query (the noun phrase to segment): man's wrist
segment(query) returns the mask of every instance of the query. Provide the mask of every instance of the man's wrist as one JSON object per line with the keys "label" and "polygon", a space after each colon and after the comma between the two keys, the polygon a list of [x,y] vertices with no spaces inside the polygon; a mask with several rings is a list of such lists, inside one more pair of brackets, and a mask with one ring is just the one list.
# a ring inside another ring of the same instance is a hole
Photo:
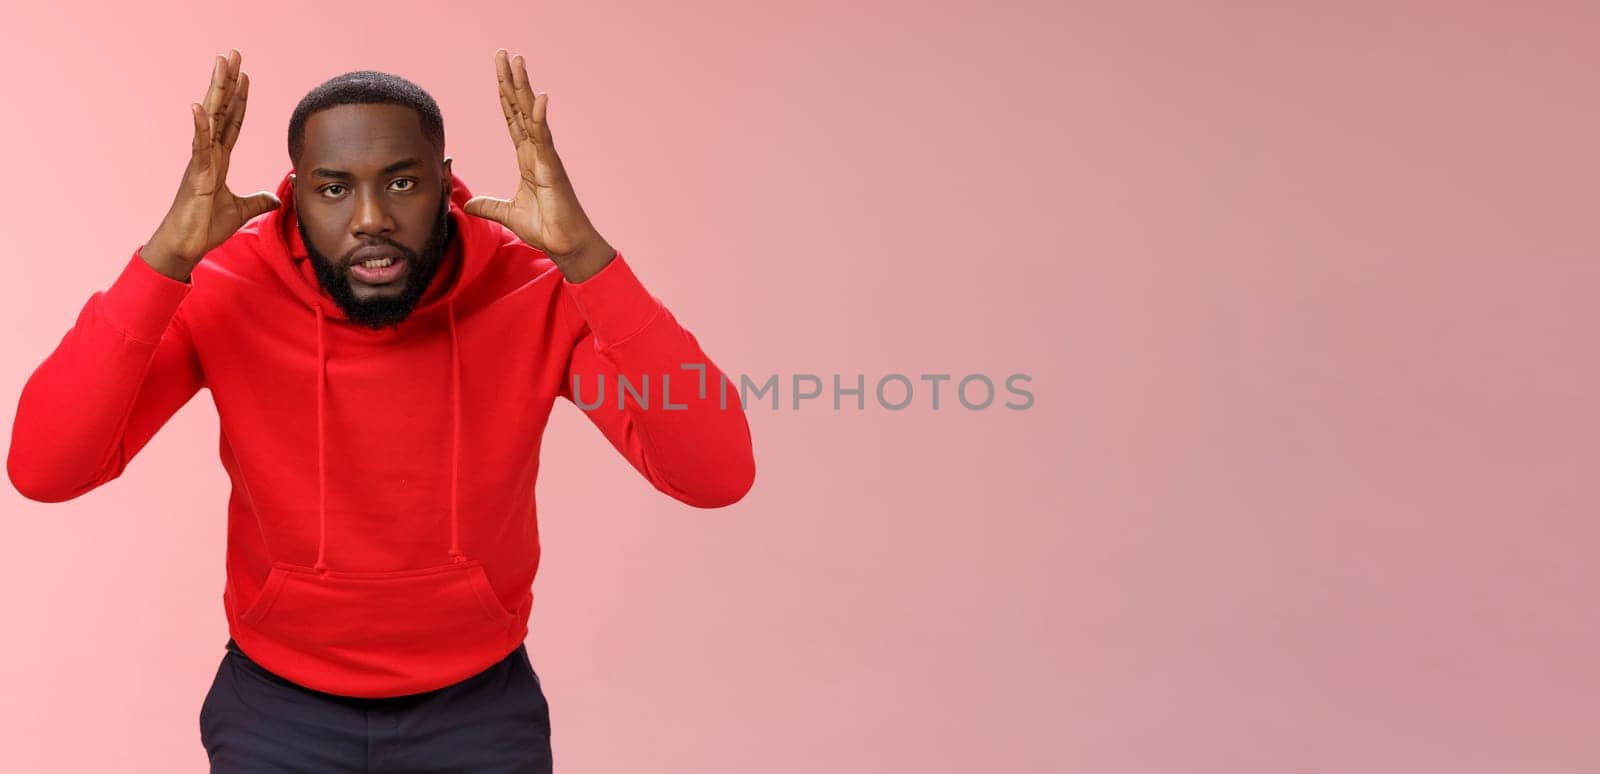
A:
{"label": "man's wrist", "polygon": [[189,283],[194,265],[183,261],[171,251],[162,246],[158,240],[153,239],[143,245],[138,251],[141,259],[155,271],[167,277],[180,282]]}
{"label": "man's wrist", "polygon": [[604,239],[597,236],[574,252],[561,258],[552,257],[568,282],[580,283],[592,277],[604,268],[616,256],[616,250]]}

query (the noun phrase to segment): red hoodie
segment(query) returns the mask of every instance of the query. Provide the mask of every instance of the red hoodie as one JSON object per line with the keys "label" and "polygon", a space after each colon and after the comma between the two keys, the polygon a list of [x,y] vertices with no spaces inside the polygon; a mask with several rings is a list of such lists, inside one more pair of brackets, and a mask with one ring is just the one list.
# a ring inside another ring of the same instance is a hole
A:
{"label": "red hoodie", "polygon": [[[574,285],[545,256],[496,222],[464,214],[468,186],[455,177],[449,211],[456,227],[445,261],[416,310],[397,327],[377,331],[351,323],[318,283],[296,226],[288,175],[276,191],[284,207],[256,218],[205,257],[186,284],[158,274],[135,253],[110,289],[93,294],[57,348],[34,372],[20,396],[8,461],[9,478],[25,497],[50,502],[71,499],[117,477],[163,424],[202,387],[210,388],[220,419],[220,458],[231,481],[224,602],[231,637],[268,670],[314,690],[356,697],[390,697],[438,689],[486,669],[525,641],[540,553],[534,492],[543,430],[557,396],[571,400],[576,377],[585,414],[654,487],[693,507],[719,507],[738,501],[753,484],[754,466],[749,428],[736,392],[693,337],[641,284],[619,253],[595,276]],[[618,390],[619,375],[634,389]]]}

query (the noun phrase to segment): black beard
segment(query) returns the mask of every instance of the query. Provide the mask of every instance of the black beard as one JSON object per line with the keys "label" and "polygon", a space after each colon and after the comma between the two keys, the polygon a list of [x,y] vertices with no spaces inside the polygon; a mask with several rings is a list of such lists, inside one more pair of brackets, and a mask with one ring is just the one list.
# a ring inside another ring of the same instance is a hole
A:
{"label": "black beard", "polygon": [[404,253],[412,268],[400,296],[376,298],[363,301],[356,298],[350,285],[348,265],[331,261],[315,247],[305,229],[303,219],[296,217],[296,223],[320,284],[352,323],[375,329],[396,325],[409,316],[426,291],[441,265],[452,234],[452,223],[449,213],[449,199],[441,200],[440,212],[427,242],[419,253],[390,240],[384,243]]}

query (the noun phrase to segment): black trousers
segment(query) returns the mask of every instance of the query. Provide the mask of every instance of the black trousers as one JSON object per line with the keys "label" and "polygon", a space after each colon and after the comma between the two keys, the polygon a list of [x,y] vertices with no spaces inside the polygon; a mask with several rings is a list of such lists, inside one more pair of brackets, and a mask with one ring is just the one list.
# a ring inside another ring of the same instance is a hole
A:
{"label": "black trousers", "polygon": [[427,773],[546,774],[552,770],[548,705],[524,645],[484,671],[455,684],[422,694],[380,699],[345,697],[313,690],[281,678],[247,657],[231,638],[200,713],[201,739],[214,774],[249,774],[279,772],[422,774]]}

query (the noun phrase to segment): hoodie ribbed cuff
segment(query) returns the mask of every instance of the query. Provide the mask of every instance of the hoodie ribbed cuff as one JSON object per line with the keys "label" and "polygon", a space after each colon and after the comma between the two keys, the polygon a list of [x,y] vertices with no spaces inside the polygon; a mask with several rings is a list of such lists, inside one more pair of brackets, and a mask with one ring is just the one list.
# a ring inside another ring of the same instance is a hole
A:
{"label": "hoodie ribbed cuff", "polygon": [[656,318],[661,308],[661,303],[647,291],[637,278],[619,251],[599,272],[579,283],[563,280],[564,285],[573,298],[601,347],[619,344],[641,331]]}
{"label": "hoodie ribbed cuff", "polygon": [[130,338],[145,343],[158,343],[161,339],[182,301],[190,292],[192,285],[163,275],[146,263],[137,249],[115,282],[102,295],[100,309],[105,318]]}

